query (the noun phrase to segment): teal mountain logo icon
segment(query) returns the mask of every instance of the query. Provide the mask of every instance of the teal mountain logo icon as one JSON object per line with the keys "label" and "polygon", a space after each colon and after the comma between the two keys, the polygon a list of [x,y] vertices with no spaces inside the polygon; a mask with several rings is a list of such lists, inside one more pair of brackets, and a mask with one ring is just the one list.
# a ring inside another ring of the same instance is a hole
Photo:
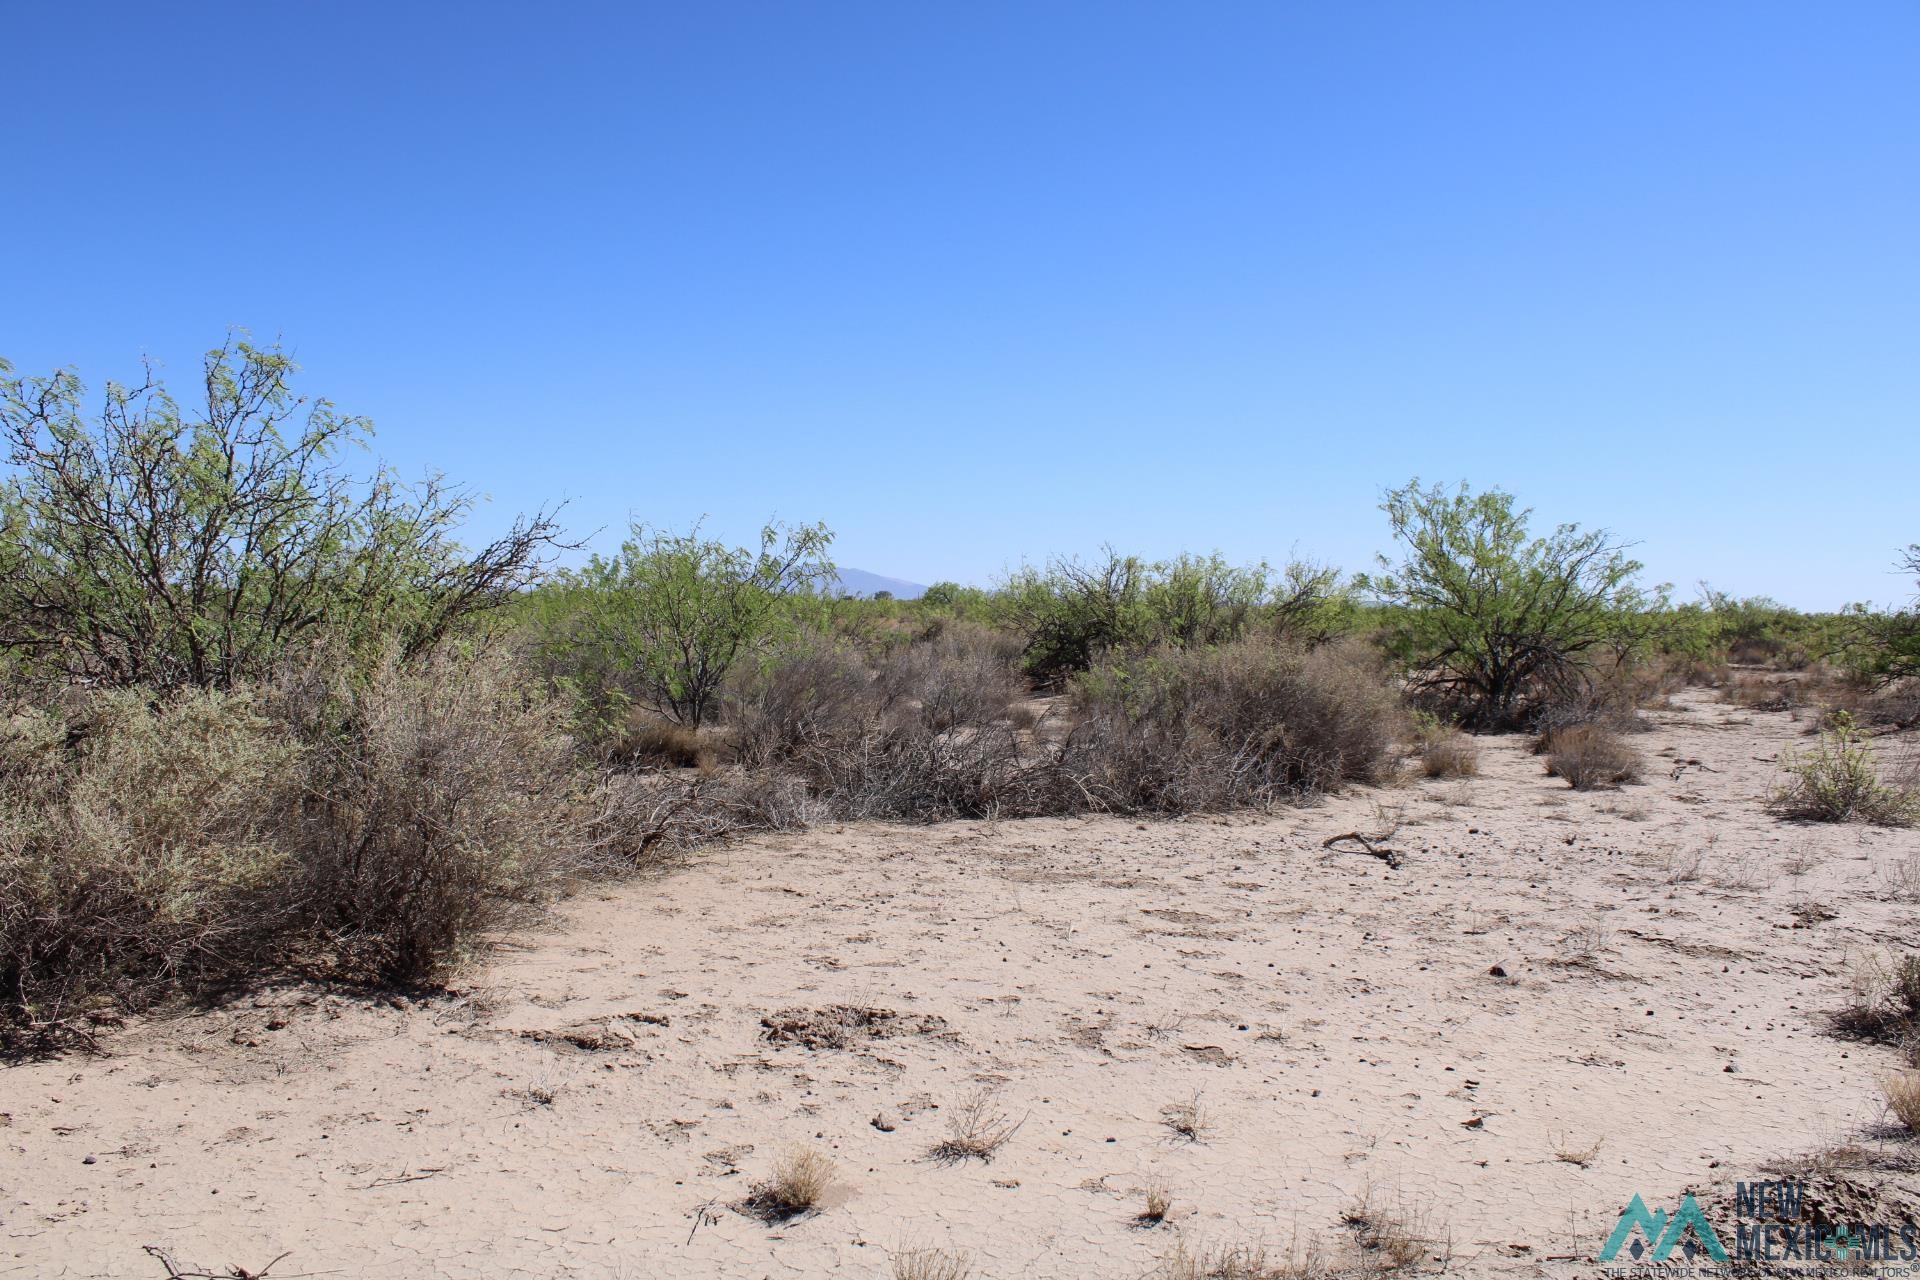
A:
{"label": "teal mountain logo icon", "polygon": [[1599,1257],[1600,1262],[1613,1262],[1624,1250],[1633,1261],[1664,1262],[1678,1249],[1689,1262],[1701,1251],[1714,1261],[1726,1262],[1728,1255],[1693,1195],[1684,1196],[1678,1211],[1669,1217],[1665,1209],[1651,1211],[1637,1193],[1618,1220]]}

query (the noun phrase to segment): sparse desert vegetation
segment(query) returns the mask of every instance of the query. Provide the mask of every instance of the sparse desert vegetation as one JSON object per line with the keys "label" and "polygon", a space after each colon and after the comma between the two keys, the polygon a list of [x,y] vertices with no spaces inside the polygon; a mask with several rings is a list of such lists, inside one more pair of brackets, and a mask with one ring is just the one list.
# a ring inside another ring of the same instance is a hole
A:
{"label": "sparse desert vegetation", "polygon": [[1169,1104],[1161,1109],[1162,1122],[1177,1136],[1189,1142],[1203,1142],[1214,1131],[1214,1125],[1211,1114],[1204,1105],[1199,1094],[1196,1093],[1187,1099],[1176,1103]]}
{"label": "sparse desert vegetation", "polygon": [[1165,1183],[1156,1181],[1149,1184],[1145,1190],[1143,1207],[1134,1220],[1143,1227],[1157,1226],[1165,1222],[1173,1204],[1172,1193]]}
{"label": "sparse desert vegetation", "polygon": [[797,1146],[788,1149],[775,1161],[768,1179],[755,1185],[741,1207],[748,1213],[772,1221],[784,1221],[816,1209],[835,1180],[836,1166],[827,1155],[811,1147]]}
{"label": "sparse desert vegetation", "polygon": [[1025,1122],[1025,1117],[1014,1118],[1001,1108],[997,1090],[991,1087],[982,1087],[971,1092],[954,1105],[947,1119],[947,1137],[934,1146],[929,1154],[936,1162],[957,1163],[971,1159],[988,1162],[1006,1145]]}
{"label": "sparse desert vegetation", "polygon": [[[810,1273],[1071,1277],[1515,1273],[1528,1264],[1482,1242],[1593,1253],[1598,1241],[1551,1225],[1516,1232],[1497,1206],[1516,1197],[1648,1196],[1639,1148],[1609,1140],[1624,1113],[1739,1176],[1803,1142],[1808,1125],[1899,1117],[1882,1086],[1910,1066],[1904,951],[1864,947],[1858,936],[1895,936],[1909,907],[1882,890],[1912,836],[1905,829],[1820,824],[1786,827],[1764,805],[1778,750],[1806,740],[1786,711],[1728,729],[1715,690],[1686,690],[1633,743],[1647,762],[1701,760],[1713,769],[1646,767],[1644,824],[1543,774],[1529,734],[1476,735],[1482,762],[1469,808],[1447,803],[1455,780],[1414,778],[1332,792],[1312,806],[1170,823],[1117,813],[925,826],[867,821],[748,836],[640,879],[599,878],[544,908],[433,986],[316,985],[295,975],[177,1016],[82,1025],[108,1057],[74,1053],[12,1065],[0,1165],[29,1213],[91,1187],[98,1209],[10,1245],[29,1264],[51,1247],[121,1259],[154,1242],[185,1258],[340,1267],[376,1275],[395,1258],[440,1257],[439,1270],[477,1277],[507,1254],[532,1269],[551,1241],[503,1236],[485,1257],[460,1253],[513,1203],[574,1227],[568,1256],[719,1277],[743,1254]],[[239,1205],[227,1228],[171,1228],[242,1184],[287,1204],[315,1170],[344,1185],[314,1202],[354,1207],[353,1226]],[[1687,1004],[1731,953],[1777,958],[1725,1002]],[[1756,1078],[1803,1079],[1803,1106],[1742,1112]],[[1794,900],[1775,902],[1757,874],[1790,847],[1805,866]],[[1397,867],[1326,838],[1388,831]],[[1639,1081],[1679,1064],[1693,1083],[1648,1101]],[[827,1187],[786,1164],[795,1144],[834,1169]],[[939,1240],[935,1251],[882,1253],[871,1240]],[[183,1107],[154,1112],[155,1088]]]}
{"label": "sparse desert vegetation", "polygon": [[1891,1073],[1882,1078],[1881,1084],[1890,1111],[1911,1134],[1920,1137],[1920,1071],[1905,1070]]}
{"label": "sparse desert vegetation", "polygon": [[1546,755],[1546,770],[1550,775],[1562,778],[1576,790],[1616,787],[1636,779],[1641,765],[1639,755],[1615,733],[1600,724],[1576,723],[1554,727],[1543,734],[1541,746]]}
{"label": "sparse desert vegetation", "polygon": [[907,1248],[894,1255],[891,1262],[893,1280],[969,1280],[973,1273],[970,1259],[966,1255],[926,1246]]}
{"label": "sparse desert vegetation", "polygon": [[1451,1258],[1451,1245],[1444,1237],[1444,1227],[1435,1223],[1430,1212],[1387,1200],[1372,1187],[1342,1213],[1342,1220],[1353,1234],[1353,1240],[1368,1271],[1405,1272],[1428,1266],[1443,1269]]}
{"label": "sparse desert vegetation", "polygon": [[1836,4],[806,3],[105,3],[6,5],[8,195],[0,216],[0,1280],[1744,1280],[1920,1277],[1920,236],[1920,0]]}
{"label": "sparse desert vegetation", "polygon": [[1430,721],[1417,731],[1417,749],[1421,773],[1428,778],[1471,778],[1479,771],[1479,748],[1472,736],[1436,721]]}
{"label": "sparse desert vegetation", "polygon": [[1788,779],[1776,789],[1771,800],[1779,811],[1789,817],[1828,822],[1862,822],[1886,826],[1908,826],[1920,820],[1920,779],[1909,760],[1890,778],[1885,777],[1872,744],[1847,711],[1839,711],[1811,751],[1786,753],[1781,762]]}
{"label": "sparse desert vegetation", "polygon": [[[233,1195],[240,1172],[274,1191],[319,1166],[370,1214],[340,1265],[376,1274],[410,1221],[501,1212],[485,1168],[534,1169],[544,1217],[621,1223],[579,1249],[641,1247],[650,1264],[792,1253],[821,1275],[860,1265],[919,1280],[1104,1273],[1212,1279],[1441,1270],[1455,1240],[1515,1233],[1459,1199],[1464,1233],[1436,1206],[1483,1178],[1580,1177],[1627,1195],[1635,1159],[1590,1137],[1636,1106],[1730,1167],[1797,1127],[1714,1130],[1631,1089],[1652,1054],[1682,1060],[1718,1106],[1735,1106],[1749,1069],[1806,1078],[1823,1108],[1850,1115],[1875,1088],[1911,1130],[1920,1002],[1913,956],[1871,951],[1845,976],[1850,930],[1891,930],[1914,895],[1910,610],[1815,616],[1716,594],[1675,606],[1605,532],[1537,532],[1510,494],[1405,485],[1384,499],[1399,557],[1375,576],[1202,557],[1053,559],[984,589],[941,583],[918,601],[837,597],[828,528],[773,523],[746,546],[640,524],[616,555],[558,570],[568,536],[547,510],[469,548],[465,491],[346,472],[335,456],[365,425],[294,394],[284,354],[235,341],[207,359],[208,402],[189,416],[155,393],[116,389],[92,412],[73,378],[6,378],[0,422],[14,453],[0,581],[0,1037],[21,1087],[0,1125],[35,1137],[0,1152],[0,1184],[43,1225],[11,1247],[26,1267],[153,1222],[130,1196]],[[184,1132],[213,1158],[187,1172],[139,1100],[160,1085],[202,1101]],[[1797,1026],[1804,979],[1826,984],[1824,1034],[1772,1039],[1751,1029]],[[962,1247],[854,1253],[878,1232],[874,1216]],[[1726,1008],[1690,1005],[1706,967],[1751,966]],[[1584,1246],[1547,1231],[1517,1254],[1474,1253],[1475,1270]],[[246,1218],[208,1247],[251,1258],[274,1224]],[[118,1227],[61,1209],[110,1196]],[[82,1194],[69,1180],[110,1164],[120,1182]]]}
{"label": "sparse desert vegetation", "polygon": [[1205,1244],[1191,1245],[1183,1241],[1159,1261],[1151,1280],[1304,1280],[1334,1274],[1326,1257],[1316,1245],[1310,1245],[1300,1252],[1280,1252],[1258,1243]]}
{"label": "sparse desert vegetation", "polygon": [[1920,953],[1902,954],[1871,949],[1854,957],[1849,967],[1849,996],[1834,1018],[1837,1026],[1848,1034],[1907,1043],[1920,1033]]}

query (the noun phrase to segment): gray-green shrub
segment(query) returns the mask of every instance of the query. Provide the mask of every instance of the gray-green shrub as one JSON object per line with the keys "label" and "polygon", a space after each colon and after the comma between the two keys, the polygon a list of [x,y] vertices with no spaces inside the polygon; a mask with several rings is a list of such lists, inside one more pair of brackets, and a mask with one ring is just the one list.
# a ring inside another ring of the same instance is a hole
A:
{"label": "gray-green shrub", "polygon": [[287,677],[274,689],[273,708],[292,726],[306,747],[300,758],[301,800],[281,838],[296,859],[300,880],[296,890],[337,969],[390,982],[419,982],[437,977],[481,931],[509,917],[517,907],[563,885],[577,869],[583,788],[562,705],[540,695],[501,654],[442,650],[412,664],[384,661],[362,676],[325,666]]}
{"label": "gray-green shrub", "polygon": [[301,749],[284,728],[264,715],[253,693],[186,690],[155,700],[138,690],[110,690],[87,697],[71,713],[19,712],[0,727],[0,1042],[22,1028],[56,1030],[105,1006],[139,1006],[173,991],[225,982],[264,963],[301,910],[288,886],[298,878],[278,827],[297,795],[296,763]]}
{"label": "gray-green shrub", "polygon": [[1116,811],[1188,812],[1267,804],[1336,789],[1347,783],[1383,781],[1394,772],[1403,721],[1396,695],[1369,654],[1360,645],[1330,645],[1312,650],[1260,638],[1216,649],[1159,651],[1098,666],[1075,684],[1075,704],[1079,719],[1062,760],[1100,807]]}
{"label": "gray-green shrub", "polygon": [[0,1041],[56,1043],[102,1008],[137,1009],[174,995],[203,993],[278,970],[412,983],[437,977],[486,929],[566,880],[595,848],[589,828],[602,803],[592,778],[578,771],[559,707],[528,694],[529,683],[500,656],[438,650],[403,664],[394,654],[366,663],[315,665],[266,685],[152,695],[137,688],[76,693],[65,711],[20,711],[0,725]]}

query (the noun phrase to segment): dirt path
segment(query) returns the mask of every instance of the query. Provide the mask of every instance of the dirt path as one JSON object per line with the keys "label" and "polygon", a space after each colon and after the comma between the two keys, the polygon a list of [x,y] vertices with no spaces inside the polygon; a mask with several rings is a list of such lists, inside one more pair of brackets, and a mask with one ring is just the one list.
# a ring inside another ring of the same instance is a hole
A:
{"label": "dirt path", "polygon": [[[1920,856],[1920,833],[1783,825],[1761,811],[1775,756],[1803,726],[1689,695],[1634,742],[1648,756],[1647,782],[1618,793],[1575,794],[1545,775],[1521,738],[1484,740],[1481,778],[1370,791],[1266,817],[1142,824],[1112,819],[831,829],[724,849],[669,877],[570,902],[547,931],[506,942],[454,1000],[388,1005],[299,989],[126,1033],[107,1057],[0,1069],[0,1276],[162,1276],[142,1245],[165,1245],[185,1264],[258,1267],[285,1252],[273,1276],[887,1277],[893,1252],[913,1242],[968,1252],[982,1280],[1142,1276],[1176,1241],[1348,1241],[1341,1214],[1362,1198],[1419,1224],[1466,1274],[1580,1274],[1628,1198],[1671,1201],[1680,1189],[1876,1130],[1888,1051],[1824,1034],[1856,951],[1913,942],[1912,905],[1889,897],[1897,864]],[[827,1151],[840,1175],[822,1211],[775,1226],[732,1209],[793,1143]],[[960,1102],[985,1086],[1016,1131],[990,1162],[930,1160]],[[1321,848],[1327,835],[1391,823],[1403,867]],[[1170,1189],[1175,1208],[1161,1227],[1135,1224],[1150,1182]],[[1199,1141],[1174,1133],[1163,1110],[1198,1101]]]}

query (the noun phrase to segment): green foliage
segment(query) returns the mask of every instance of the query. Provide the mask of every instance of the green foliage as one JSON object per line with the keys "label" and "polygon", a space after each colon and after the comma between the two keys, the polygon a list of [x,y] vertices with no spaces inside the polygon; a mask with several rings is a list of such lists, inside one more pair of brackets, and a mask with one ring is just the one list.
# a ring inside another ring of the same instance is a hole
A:
{"label": "green foliage", "polygon": [[540,624],[539,651],[550,678],[570,692],[589,731],[600,738],[621,730],[634,706],[696,729],[711,716],[726,676],[742,658],[758,652],[775,632],[813,611],[827,616],[837,605],[818,594],[835,575],[828,553],[833,535],[822,525],[789,528],[771,523],[763,530],[757,547],[734,547],[701,537],[698,526],[683,535],[639,526],[615,557],[595,557],[582,571],[564,574],[534,609]]}
{"label": "green foliage", "polygon": [[150,374],[139,388],[109,383],[98,415],[83,411],[84,386],[72,371],[21,379],[0,361],[0,436],[10,452],[11,473],[0,488],[0,642],[18,667],[64,680],[150,688],[222,687],[267,674],[288,650],[321,641],[364,652],[393,635],[408,654],[422,651],[471,616],[499,606],[534,578],[558,528],[546,512],[518,521],[507,536],[470,555],[453,538],[473,499],[433,478],[411,489],[383,471],[357,482],[333,460],[340,448],[365,442],[370,424],[291,391],[292,362],[281,352],[236,341],[208,354],[204,364],[205,408],[189,416]]}
{"label": "green foliage", "polygon": [[1265,563],[1244,567],[1232,566],[1217,554],[1205,558],[1188,555],[1151,567],[1143,578],[1140,603],[1146,628],[1164,643],[1179,647],[1202,647],[1224,643],[1245,634],[1256,611],[1269,599],[1271,571]]}
{"label": "green foliage", "polygon": [[1787,816],[1826,822],[1860,822],[1884,826],[1908,826],[1920,819],[1920,790],[1910,781],[1884,782],[1868,735],[1858,726],[1851,715],[1844,711],[1835,713],[1831,727],[1821,735],[1817,746],[1809,752],[1786,752],[1781,763],[1789,778],[1771,797],[1776,808]]}
{"label": "green foliage", "polygon": [[976,615],[985,611],[989,603],[989,593],[981,589],[950,582],[939,582],[927,587],[917,602],[925,611],[965,616]]}
{"label": "green foliage", "polygon": [[1839,646],[1840,630],[1836,616],[1806,614],[1766,597],[1738,598],[1702,583],[1700,589],[1702,602],[1697,632],[1704,641],[1705,653],[1688,652],[1688,656],[1711,657],[1745,665],[1761,665],[1799,671],[1832,653]]}
{"label": "green foliage", "polygon": [[[1856,674],[1881,686],[1920,678],[1920,599],[1902,609],[1877,611],[1861,605],[1850,612],[1843,650],[1844,661]],[[1914,544],[1905,551],[1899,567],[1920,579],[1920,544]]]}
{"label": "green foliage", "polygon": [[1006,581],[990,602],[993,618],[1022,637],[1027,674],[1045,683],[1057,683],[1073,673],[1087,670],[1107,654],[1163,647],[1204,648],[1230,643],[1262,628],[1280,636],[1317,644],[1347,627],[1353,604],[1337,570],[1301,562],[1290,563],[1277,577],[1269,565],[1232,566],[1217,554],[1151,563],[1107,549],[1091,565],[1075,559],[1054,559],[1044,571],[1026,567]]}
{"label": "green foliage", "polygon": [[1049,684],[1091,666],[1097,656],[1109,650],[1140,646],[1148,636],[1149,618],[1143,599],[1148,568],[1138,557],[1122,557],[1108,547],[1098,561],[1090,565],[1075,559],[1056,559],[1043,571],[1025,566],[1002,585],[995,596],[995,618],[1023,636],[1027,673]]}
{"label": "green foliage", "polygon": [[1417,480],[1387,494],[1382,506],[1405,553],[1398,566],[1381,556],[1382,572],[1357,584],[1393,608],[1387,641],[1393,654],[1408,666],[1412,686],[1457,706],[1466,722],[1481,728],[1512,725],[1534,706],[1580,685],[1603,654],[1618,660],[1645,644],[1659,596],[1648,596],[1635,583],[1641,568],[1605,530],[1584,531],[1565,523],[1543,538],[1529,533],[1530,513],[1500,489],[1474,495],[1464,484],[1450,495],[1441,485],[1423,489]]}

